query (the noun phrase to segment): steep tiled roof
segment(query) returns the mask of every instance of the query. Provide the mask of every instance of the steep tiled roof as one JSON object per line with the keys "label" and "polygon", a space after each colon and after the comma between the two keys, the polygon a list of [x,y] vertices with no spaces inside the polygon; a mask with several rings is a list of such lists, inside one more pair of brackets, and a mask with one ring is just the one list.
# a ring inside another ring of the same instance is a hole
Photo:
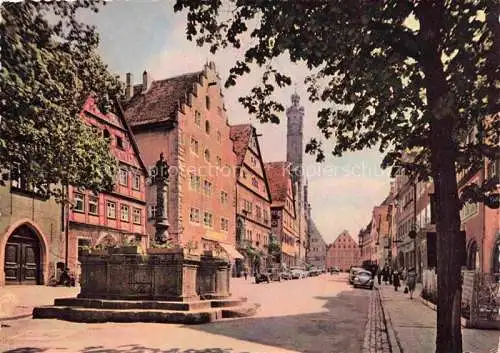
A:
{"label": "steep tiled roof", "polygon": [[314,238],[319,240],[321,244],[326,244],[322,236],[315,223],[313,219],[310,219],[308,224],[309,230],[310,238]]}
{"label": "steep tiled roof", "polygon": [[233,142],[233,150],[236,155],[237,159],[237,166],[242,166],[244,159],[253,130],[253,127],[249,124],[241,124],[237,125],[231,126],[230,131],[230,138]]}
{"label": "steep tiled roof", "polygon": [[134,86],[134,95],[124,106],[126,120],[133,126],[140,125],[168,120],[174,118],[174,115],[178,108],[178,102],[185,100],[186,94],[192,92],[194,84],[198,81],[202,71],[190,73],[158,81],[153,81],[150,88],[146,92],[142,93],[142,85],[138,85]]}
{"label": "steep tiled roof", "polygon": [[270,162],[265,164],[265,169],[268,180],[270,187],[271,195],[273,204],[278,203],[284,202],[287,198],[288,183],[289,173],[289,162]]}

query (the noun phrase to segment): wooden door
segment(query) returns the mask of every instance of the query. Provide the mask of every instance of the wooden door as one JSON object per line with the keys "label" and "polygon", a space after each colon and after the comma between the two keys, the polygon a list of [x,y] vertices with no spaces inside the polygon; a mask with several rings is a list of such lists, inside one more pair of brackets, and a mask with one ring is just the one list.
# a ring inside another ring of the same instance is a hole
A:
{"label": "wooden door", "polygon": [[21,279],[21,243],[7,243],[5,251],[5,262],[4,267],[5,275],[5,279],[7,283],[19,283]]}
{"label": "wooden door", "polygon": [[40,277],[40,250],[38,240],[35,235],[28,230],[24,229],[18,229],[8,240],[5,251],[5,259],[4,268],[6,284],[38,284]]}

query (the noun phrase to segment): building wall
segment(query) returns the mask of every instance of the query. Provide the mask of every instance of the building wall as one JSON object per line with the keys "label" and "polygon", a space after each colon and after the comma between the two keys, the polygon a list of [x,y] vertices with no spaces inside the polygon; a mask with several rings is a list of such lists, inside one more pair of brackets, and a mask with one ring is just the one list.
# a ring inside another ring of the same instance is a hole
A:
{"label": "building wall", "polygon": [[24,224],[28,225],[37,235],[40,241],[42,274],[42,283],[46,283],[55,272],[55,267],[57,262],[64,262],[64,256],[65,244],[63,236],[61,232],[61,206],[54,201],[54,199],[45,200],[23,192],[14,188],[13,189],[10,184],[6,186],[0,186],[0,286],[5,285],[4,261],[5,263],[5,247],[9,237],[11,236],[15,229]]}
{"label": "building wall", "polygon": [[[235,245],[235,210],[236,202],[235,195],[236,189],[235,158],[230,137],[230,131],[224,106],[220,82],[214,67],[205,66],[205,75],[197,85],[195,94],[190,95],[191,106],[184,104],[178,117],[178,125],[179,143],[183,148],[172,148],[178,150],[180,174],[178,195],[180,199],[179,203],[180,243],[185,244],[191,242],[200,250],[209,250],[217,240]],[[200,217],[199,222],[191,220],[191,208],[199,210]],[[212,224],[204,224],[204,212],[212,215]],[[191,175],[200,180],[200,187],[191,184]],[[228,202],[221,203],[221,192],[228,193]],[[221,226],[222,218],[228,223],[227,230],[223,230]],[[204,189],[205,182],[211,183],[211,193]],[[197,140],[198,152],[191,142]],[[205,157],[205,150],[209,152],[208,161]],[[207,96],[210,101],[209,108],[206,104]],[[209,127],[208,134],[205,128],[208,121]],[[200,117],[198,126],[196,116]]]}
{"label": "building wall", "polygon": [[317,230],[315,226],[309,225],[310,233],[310,245],[309,250],[307,256],[307,263],[317,268],[326,268],[326,260],[327,246],[321,235]]}
{"label": "building wall", "polygon": [[[240,168],[237,179],[236,194],[237,203],[236,210],[237,216],[242,218],[244,223],[243,243],[237,244],[242,250],[243,255],[245,255],[243,248],[248,244],[264,254],[268,254],[268,245],[270,240],[271,230],[271,202],[261,156],[259,152],[258,141],[252,127],[252,135],[244,156],[243,162]],[[253,266],[249,257],[245,256],[245,263],[250,270]]]}
{"label": "building wall", "polygon": [[[132,137],[126,127],[117,115],[110,113],[105,115],[100,113],[95,106],[93,99],[89,98],[85,104],[82,115],[86,122],[97,128],[109,137],[111,151],[118,161],[118,173],[113,191],[96,194],[90,191],[80,190],[70,186],[69,191],[72,206],[69,216],[69,234],[68,259],[69,269],[78,271],[78,246],[97,246],[105,239],[116,244],[122,244],[127,241],[134,240],[143,246],[147,246],[146,221],[147,216],[145,191],[146,172],[142,166],[140,158],[134,149]],[[97,207],[91,207],[91,201],[96,203]],[[114,215],[112,210],[114,204]]]}
{"label": "building wall", "polygon": [[358,245],[346,231],[343,231],[337,238],[328,248],[327,253],[327,259],[326,264],[327,268],[336,267],[340,268],[342,270],[348,270],[352,266],[360,266],[359,248]]}

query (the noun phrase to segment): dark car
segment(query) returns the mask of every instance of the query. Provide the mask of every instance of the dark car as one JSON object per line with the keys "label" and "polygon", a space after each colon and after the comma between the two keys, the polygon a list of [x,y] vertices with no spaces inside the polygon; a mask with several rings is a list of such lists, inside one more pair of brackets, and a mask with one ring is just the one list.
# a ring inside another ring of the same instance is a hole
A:
{"label": "dark car", "polygon": [[281,281],[281,275],[279,271],[275,269],[271,270],[264,271],[256,275],[255,279],[257,284],[263,282],[280,281]]}
{"label": "dark car", "polygon": [[358,272],[361,271],[367,271],[362,268],[356,267],[351,267],[349,271],[349,284],[354,284],[354,279]]}
{"label": "dark car", "polygon": [[366,270],[362,270],[358,271],[353,280],[353,284],[354,288],[367,288],[371,290],[373,289],[374,283],[373,277],[371,272]]}

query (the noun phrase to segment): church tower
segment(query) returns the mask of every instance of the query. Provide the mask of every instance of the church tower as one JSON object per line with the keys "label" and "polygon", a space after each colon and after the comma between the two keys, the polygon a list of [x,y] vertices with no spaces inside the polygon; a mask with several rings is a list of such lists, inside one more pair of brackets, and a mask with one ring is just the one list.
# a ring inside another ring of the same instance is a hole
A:
{"label": "church tower", "polygon": [[295,92],[291,97],[292,105],[286,110],[287,118],[287,161],[291,163],[295,172],[300,172],[302,168],[303,156],[303,127],[304,107],[300,106],[300,96]]}
{"label": "church tower", "polygon": [[306,242],[305,211],[303,196],[304,189],[303,162],[303,154],[304,150],[303,139],[303,129],[304,107],[300,105],[300,96],[295,92],[291,97],[292,105],[286,109],[287,121],[287,161],[291,163],[291,173],[296,183],[297,216],[299,219],[299,238],[300,244],[296,244],[297,248],[297,252],[296,265],[303,265],[305,261]]}

